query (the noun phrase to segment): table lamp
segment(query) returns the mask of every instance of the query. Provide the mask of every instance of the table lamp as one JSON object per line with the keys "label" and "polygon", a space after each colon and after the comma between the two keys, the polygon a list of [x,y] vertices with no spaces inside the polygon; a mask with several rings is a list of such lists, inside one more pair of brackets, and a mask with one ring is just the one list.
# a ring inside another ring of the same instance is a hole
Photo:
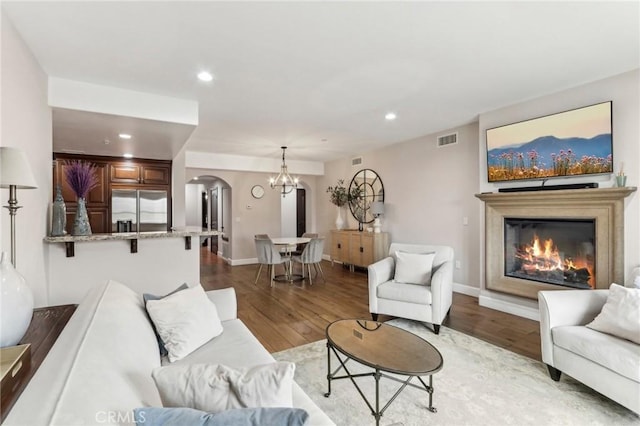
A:
{"label": "table lamp", "polygon": [[384,214],[384,203],[381,201],[376,201],[371,204],[371,213],[375,218],[373,225],[374,229],[374,233],[381,233],[381,223],[379,217]]}
{"label": "table lamp", "polygon": [[15,270],[16,261],[15,246],[15,217],[19,208],[16,196],[16,189],[33,189],[37,187],[25,154],[21,149],[6,147],[0,147],[0,188],[9,188],[9,199],[7,208],[10,214],[11,260],[10,265],[6,260],[6,253],[1,253],[0,259],[0,347],[16,345],[24,335],[31,321],[33,310],[33,296],[23,277]]}

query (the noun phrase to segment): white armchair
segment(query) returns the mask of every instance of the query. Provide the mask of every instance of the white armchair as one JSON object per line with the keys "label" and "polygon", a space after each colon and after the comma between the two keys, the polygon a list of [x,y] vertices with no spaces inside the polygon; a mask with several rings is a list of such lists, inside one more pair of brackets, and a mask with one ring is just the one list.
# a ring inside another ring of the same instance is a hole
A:
{"label": "white armchair", "polygon": [[[377,320],[379,314],[383,314],[431,323],[434,329],[435,335],[439,333],[440,325],[449,312],[452,302],[454,253],[452,248],[447,246],[423,245],[392,243],[389,250],[389,256],[373,264],[368,267],[369,303],[369,309],[373,319]],[[435,252],[430,282],[426,285],[398,283],[394,281],[395,267],[395,251],[400,251],[412,253],[422,253]]]}
{"label": "white armchair", "polygon": [[538,292],[542,357],[543,362],[547,365],[551,378],[555,381],[559,380],[563,372],[602,394],[635,412],[640,414],[640,345],[633,342],[594,330],[585,326],[599,314],[607,300],[609,290],[564,290],[542,291]]}

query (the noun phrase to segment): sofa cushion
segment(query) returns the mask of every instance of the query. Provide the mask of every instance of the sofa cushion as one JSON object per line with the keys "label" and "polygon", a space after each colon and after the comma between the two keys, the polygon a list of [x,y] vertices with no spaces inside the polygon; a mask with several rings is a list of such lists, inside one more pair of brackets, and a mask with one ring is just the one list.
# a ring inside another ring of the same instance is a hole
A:
{"label": "sofa cushion", "polygon": [[[179,291],[187,289],[188,285],[184,283],[171,292],[163,296],[159,296],[151,294],[145,293],[143,295],[143,299],[145,304],[145,308],[148,301],[153,300],[158,300],[171,295]],[[168,352],[165,346],[164,342],[158,333],[157,330],[150,317],[149,316],[149,321],[150,321],[158,342],[159,350],[161,356],[167,356]]]}
{"label": "sofa cushion", "polygon": [[134,410],[134,416],[137,426],[187,425],[192,426],[251,426],[274,425],[303,426],[309,417],[308,413],[304,410],[295,408],[250,408],[234,409],[215,414],[184,407],[176,408],[145,407]]}
{"label": "sofa cushion", "polygon": [[426,305],[432,304],[432,300],[431,287],[417,284],[409,284],[392,281],[387,281],[377,287],[377,296],[380,298]]}
{"label": "sofa cushion", "polygon": [[168,351],[169,360],[173,362],[182,358],[223,332],[223,328],[219,319],[215,305],[209,299],[201,286],[197,286],[175,293],[159,300],[151,300],[147,302],[147,310]]}
{"label": "sofa cushion", "polygon": [[554,344],[560,347],[594,362],[617,373],[637,382],[640,382],[640,345],[582,326],[555,326],[551,331]]}
{"label": "sofa cushion", "polygon": [[[223,364],[237,369],[249,366],[276,362],[269,352],[265,349],[242,321],[238,319],[233,320],[223,321],[224,333],[208,342],[184,358],[171,364],[167,359],[163,359],[163,365],[184,365],[199,363],[214,363]],[[302,408],[310,414],[309,425],[325,426],[332,423],[325,414],[309,397],[294,381],[293,386],[293,406]]]}
{"label": "sofa cushion", "polygon": [[395,256],[396,260],[394,281],[401,283],[414,284],[420,284],[425,285],[430,283],[433,263],[435,256],[435,252],[423,253],[414,253],[402,251],[396,251]]}
{"label": "sofa cushion", "polygon": [[154,369],[152,376],[155,381],[163,403],[164,407],[187,407],[217,413],[230,409],[239,408],[278,407],[293,407],[292,388],[295,365],[289,362],[273,362],[244,369],[235,369],[221,364],[201,364],[168,366]]}
{"label": "sofa cushion", "polygon": [[591,322],[586,326],[592,329],[631,341],[640,344],[640,289],[623,287],[614,283],[610,287],[606,303],[603,307],[601,313]]}

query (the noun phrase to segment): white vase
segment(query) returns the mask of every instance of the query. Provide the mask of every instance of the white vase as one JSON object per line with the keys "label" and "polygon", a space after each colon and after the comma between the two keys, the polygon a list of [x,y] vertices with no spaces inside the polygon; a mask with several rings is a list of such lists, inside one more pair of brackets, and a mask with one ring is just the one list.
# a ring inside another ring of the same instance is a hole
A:
{"label": "white vase", "polygon": [[26,284],[25,280],[15,269],[8,258],[7,253],[3,252],[0,256],[0,347],[13,346],[17,344],[22,338],[26,332],[32,318],[34,305],[32,291]]}
{"label": "white vase", "polygon": [[340,230],[344,228],[345,223],[342,212],[343,208],[339,206],[337,206],[337,216],[335,224],[336,224],[336,229]]}

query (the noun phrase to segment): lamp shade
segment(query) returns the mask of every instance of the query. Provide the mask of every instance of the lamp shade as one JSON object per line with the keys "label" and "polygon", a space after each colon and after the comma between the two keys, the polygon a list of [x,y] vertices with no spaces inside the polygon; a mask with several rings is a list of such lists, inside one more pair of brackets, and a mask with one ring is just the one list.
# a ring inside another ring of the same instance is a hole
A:
{"label": "lamp shade", "polygon": [[21,150],[17,148],[7,147],[0,147],[0,187],[7,188],[14,184],[17,189],[30,189],[37,188],[36,182],[32,172],[25,153]]}
{"label": "lamp shade", "polygon": [[382,215],[384,214],[384,203],[381,201],[376,201],[372,203],[371,204],[371,214],[375,216]]}

